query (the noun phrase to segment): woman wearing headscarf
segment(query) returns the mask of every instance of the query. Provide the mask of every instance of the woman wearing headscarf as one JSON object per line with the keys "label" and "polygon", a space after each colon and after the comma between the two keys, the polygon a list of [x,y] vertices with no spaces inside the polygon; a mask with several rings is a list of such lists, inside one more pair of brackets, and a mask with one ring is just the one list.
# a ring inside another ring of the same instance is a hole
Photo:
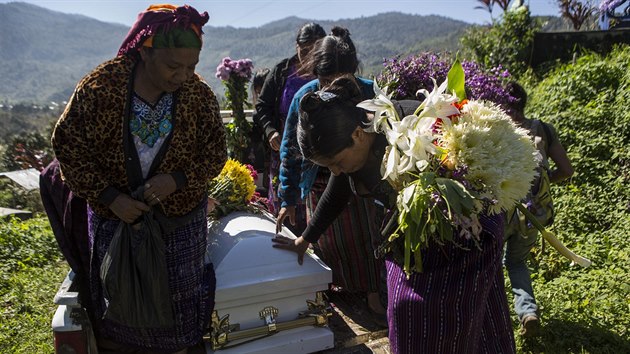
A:
{"label": "woman wearing headscarf", "polygon": [[[183,352],[201,340],[214,304],[214,272],[211,265],[203,265],[206,246],[207,182],[219,173],[226,160],[225,138],[217,99],[208,85],[194,72],[202,45],[202,27],[208,20],[208,13],[201,14],[190,6],[154,5],[141,13],[121,46],[117,57],[100,65],[80,81],[54,130],[52,141],[65,181],[73,192],[88,201],[88,229],[91,252],[90,290],[95,309],[93,314],[98,342],[102,349],[118,352],[135,350],[165,352]],[[141,233],[149,211],[159,223],[163,239],[172,321],[169,325],[137,327],[105,316],[112,299],[106,298],[99,272],[115,232],[120,223],[128,223]]]}

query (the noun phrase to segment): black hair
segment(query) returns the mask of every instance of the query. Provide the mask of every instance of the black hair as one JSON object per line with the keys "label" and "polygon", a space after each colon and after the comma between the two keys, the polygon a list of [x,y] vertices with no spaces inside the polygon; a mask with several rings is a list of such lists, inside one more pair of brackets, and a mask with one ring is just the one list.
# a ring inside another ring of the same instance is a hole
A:
{"label": "black hair", "polygon": [[307,75],[313,75],[317,77],[322,77],[346,73],[353,74],[359,69],[359,62],[354,44],[350,37],[350,32],[345,28],[336,26],[331,29],[331,34],[327,35],[316,42],[310,54],[310,58],[302,66],[301,73]]}
{"label": "black hair", "polygon": [[270,68],[263,68],[258,70],[257,70],[252,79],[252,82],[250,88],[252,91],[256,91],[258,92],[261,90],[264,83],[267,77],[270,72]]}
{"label": "black hair", "polygon": [[508,94],[513,97],[515,101],[507,103],[507,106],[520,112],[524,112],[526,106],[527,100],[527,93],[522,86],[515,82],[509,82],[506,87]]}
{"label": "black hair", "polygon": [[317,40],[326,36],[326,34],[324,30],[319,24],[311,22],[303,25],[298,31],[296,38],[296,44],[301,45],[316,41]]}
{"label": "black hair", "polygon": [[318,157],[331,158],[343,150],[353,145],[352,135],[357,127],[362,127],[366,120],[366,112],[355,105],[362,100],[361,91],[353,75],[344,75],[335,80],[329,85],[317,92],[310,92],[303,96],[300,102],[300,115],[297,133],[298,143],[303,157],[307,159]]}

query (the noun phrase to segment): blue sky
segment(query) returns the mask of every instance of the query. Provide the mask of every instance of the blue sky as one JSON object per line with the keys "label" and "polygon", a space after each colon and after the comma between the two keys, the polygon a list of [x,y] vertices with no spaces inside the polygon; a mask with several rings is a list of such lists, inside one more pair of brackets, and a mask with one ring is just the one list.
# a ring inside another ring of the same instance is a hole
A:
{"label": "blue sky", "polygon": [[[290,16],[295,16],[306,19],[319,20],[334,20],[367,16],[390,11],[424,15],[436,14],[472,23],[489,23],[491,18],[487,10],[474,9],[481,3],[476,0],[410,0],[402,1],[382,0],[378,1],[340,0],[323,0],[317,1],[295,0],[231,0],[229,1],[196,1],[170,2],[176,4],[189,4],[201,11],[208,11],[210,15],[209,25],[214,26],[255,27]],[[151,4],[169,2],[164,0],[146,1],[124,0],[23,0],[23,1],[60,12],[80,14],[106,22],[120,23],[129,26],[135,21],[137,14]],[[558,15],[559,11],[555,0],[525,0],[533,15]],[[501,12],[498,8],[493,11],[495,16]],[[10,2],[6,0],[0,0],[0,4]]]}

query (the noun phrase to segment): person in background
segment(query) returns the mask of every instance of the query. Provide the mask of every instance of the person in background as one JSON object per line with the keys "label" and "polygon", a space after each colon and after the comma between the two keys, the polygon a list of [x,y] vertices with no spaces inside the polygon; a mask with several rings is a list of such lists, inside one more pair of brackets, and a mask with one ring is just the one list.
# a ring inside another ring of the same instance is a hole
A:
{"label": "person in background", "polygon": [[[268,159],[266,158],[269,154],[269,150],[265,141],[263,132],[259,125],[253,124],[250,135],[250,153],[249,153],[251,165],[255,168],[258,173],[257,188],[257,192],[267,195],[268,187],[268,177],[266,171],[268,171]],[[254,108],[266,79],[270,72],[270,68],[263,68],[258,70],[254,73],[250,87],[251,104]],[[254,109],[253,115],[256,114]]]}
{"label": "person in background", "polygon": [[[423,272],[407,275],[403,269],[404,260],[403,237],[399,237],[391,244],[385,260],[387,265],[389,342],[391,353],[512,353],[516,351],[503,277],[501,258],[503,239],[503,215],[480,215],[482,230],[479,241],[470,239],[460,243],[431,244],[422,252]],[[374,198],[385,211],[396,209],[397,191],[382,177],[381,166],[388,143],[384,134],[365,132],[365,124],[374,118],[374,114],[356,106],[364,97],[354,78],[344,76],[318,91],[307,93],[300,102],[300,117],[297,137],[303,157],[331,171],[332,175],[304,234],[295,240],[279,235],[274,238],[275,247],[296,251],[300,262],[309,244],[317,241],[323,229],[341,213],[346,201],[357,195]],[[399,116],[403,117],[414,113],[420,101],[393,101]],[[396,229],[395,225],[383,229],[386,235]]]}
{"label": "person in background", "polygon": [[[517,125],[528,130],[542,158],[540,165],[540,174],[534,182],[532,189],[524,202],[534,208],[533,212],[543,224],[551,224],[553,216],[553,207],[550,197],[546,203],[537,203],[538,197],[545,193],[549,196],[549,183],[558,183],[571,177],[573,173],[573,168],[565,150],[558,138],[555,128],[551,124],[536,120],[526,118],[524,112],[527,100],[527,94],[523,87],[516,83],[509,83],[508,88],[508,93],[517,100],[507,105],[506,111]],[[514,212],[509,214],[505,232],[506,245],[504,262],[507,269],[514,297],[514,308],[520,322],[520,334],[524,337],[532,337],[537,335],[540,325],[538,309],[535,299],[529,270],[526,264],[527,259],[538,238],[538,230],[531,225],[527,225],[525,220],[521,221],[518,213]],[[555,169],[550,170],[548,158],[554,161]]]}
{"label": "person in background", "polygon": [[[280,152],[281,161],[279,194],[282,201],[282,207],[278,215],[277,226],[278,231],[287,217],[291,225],[295,223],[295,210],[300,200],[306,200],[307,210],[307,218],[313,218],[313,212],[329,181],[330,171],[323,169],[302,158],[297,141],[296,129],[298,123],[300,99],[306,94],[317,90],[337,77],[346,74],[354,75],[359,66],[356,49],[347,29],[335,26],[328,35],[317,42],[311,53],[310,60],[302,66],[318,78],[303,86],[293,98],[286,121]],[[384,285],[381,281],[384,270],[384,262],[374,257],[374,243],[381,238],[374,220],[377,210],[372,199],[350,198],[349,203],[342,203],[344,210],[330,227],[315,231],[310,226],[302,233],[324,234],[317,244],[323,260],[333,270],[333,285],[351,293],[366,293],[367,306],[378,322],[385,324],[385,309],[382,304],[380,292],[384,294]],[[374,98],[373,82],[362,78],[356,78],[364,99]]]}
{"label": "person in background", "polygon": [[[279,151],[286,118],[291,102],[296,91],[302,86],[314,78],[310,73],[301,74],[302,65],[316,41],[326,35],[324,29],[316,23],[307,23],[298,30],[296,38],[296,55],[284,59],[276,65],[268,76],[256,101],[256,111],[253,118],[255,125],[264,131],[265,139],[271,149],[268,162],[269,168],[267,174],[268,198],[272,214],[277,216],[280,209],[280,201],[278,195],[278,181],[280,161]],[[305,208],[303,203],[296,203],[297,223],[290,227],[295,234],[300,234],[304,229],[306,223]]]}
{"label": "person in background", "polygon": [[252,79],[252,82],[250,86],[250,89],[252,104],[255,108],[256,103],[261,92],[264,84],[270,72],[270,68],[263,68],[258,70],[257,70]]}
{"label": "person in background", "polygon": [[[215,280],[213,266],[204,264],[207,230],[207,182],[220,172],[226,160],[225,136],[217,100],[211,89],[195,72],[202,45],[202,27],[208,20],[207,11],[201,14],[191,6],[153,5],[141,13],[119,49],[118,56],[100,65],[80,81],[54,129],[52,143],[64,180],[74,194],[87,200],[88,232],[91,262],[89,278],[93,304],[97,340],[100,350],[114,352],[187,352],[187,348],[198,344],[207,328],[214,301]],[[137,232],[146,232],[144,220],[150,210],[163,229],[164,253],[167,270],[173,322],[170,326],[139,328],[103,317],[109,305],[104,296],[99,270],[118,226],[123,223],[132,225]]]}

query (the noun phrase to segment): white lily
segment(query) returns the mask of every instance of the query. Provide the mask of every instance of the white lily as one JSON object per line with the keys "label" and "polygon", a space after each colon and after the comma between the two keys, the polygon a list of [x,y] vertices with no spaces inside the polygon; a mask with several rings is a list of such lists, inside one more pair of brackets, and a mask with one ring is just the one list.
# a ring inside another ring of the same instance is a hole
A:
{"label": "white lily", "polygon": [[401,210],[401,206],[406,212],[410,212],[410,207],[412,203],[412,200],[414,196],[417,185],[414,182],[403,189],[401,193],[400,192],[397,199],[398,209]]}
{"label": "white lily", "polygon": [[404,117],[401,121],[396,121],[390,122],[391,128],[384,129],[386,137],[389,143],[393,146],[397,146],[400,151],[404,152],[410,148],[409,141],[409,133],[415,124],[418,118],[413,115]]}
{"label": "white lily", "polygon": [[419,93],[426,97],[420,107],[422,107],[422,112],[417,116],[422,117],[432,117],[444,119],[461,112],[452,104],[460,101],[454,94],[445,93],[447,86],[447,79],[438,87],[436,81],[432,78],[434,84],[434,88],[431,93],[425,89],[421,89],[416,92]]}
{"label": "white lily", "polygon": [[374,118],[371,125],[364,130],[367,132],[374,133],[379,133],[386,129],[388,120],[390,123],[399,120],[396,110],[391,100],[391,95],[387,95],[386,91],[381,90],[378,86],[376,81],[374,81],[373,86],[376,98],[363,101],[356,106],[365,110],[374,112]]}
{"label": "white lily", "polygon": [[399,173],[398,172],[398,168],[400,156],[398,149],[392,146],[388,146],[386,152],[386,157],[384,161],[385,168],[382,179],[384,180],[389,179],[387,180],[397,181]]}
{"label": "white lily", "polygon": [[415,127],[411,132],[409,139],[409,149],[403,152],[407,155],[412,157],[415,161],[416,167],[420,173],[429,165],[429,154],[436,155],[436,148],[433,143],[435,139],[432,131],[436,118],[425,117],[418,120]]}
{"label": "white lily", "polygon": [[411,171],[413,171],[416,166],[416,159],[408,155],[404,154],[400,156],[398,168],[398,172],[399,176]]}

